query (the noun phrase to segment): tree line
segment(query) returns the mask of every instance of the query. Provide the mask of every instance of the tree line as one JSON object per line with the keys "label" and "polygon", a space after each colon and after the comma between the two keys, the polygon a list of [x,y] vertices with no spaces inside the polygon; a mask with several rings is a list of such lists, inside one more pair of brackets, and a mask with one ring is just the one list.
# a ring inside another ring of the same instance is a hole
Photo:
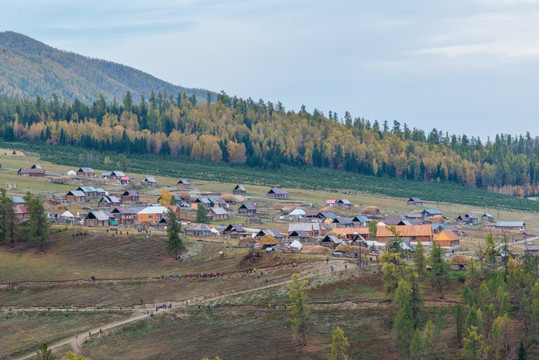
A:
{"label": "tree line", "polygon": [[465,135],[453,135],[434,129],[428,133],[395,121],[391,124],[352,116],[347,111],[342,119],[333,111],[326,116],[315,108],[310,114],[303,106],[299,112],[286,110],[280,102],[276,103],[231,97],[222,92],[213,103],[210,95],[206,101],[198,101],[195,96],[187,97],[185,93],[174,96],[163,93],[152,94],[148,100],[142,96],[136,102],[128,91],[122,101],[107,102],[102,94],[90,106],[78,100],[69,103],[62,101],[55,94],[49,102],[39,96],[34,100],[23,100],[5,97],[0,97],[0,137],[5,141],[23,141],[76,146],[103,151],[114,151],[127,154],[154,154],[175,157],[184,155],[197,159],[206,159],[214,163],[233,163],[254,167],[276,168],[284,166],[338,169],[354,173],[419,181],[449,182],[522,196],[539,194],[538,176],[539,170],[539,139],[528,134],[516,136],[501,134],[485,141]]}

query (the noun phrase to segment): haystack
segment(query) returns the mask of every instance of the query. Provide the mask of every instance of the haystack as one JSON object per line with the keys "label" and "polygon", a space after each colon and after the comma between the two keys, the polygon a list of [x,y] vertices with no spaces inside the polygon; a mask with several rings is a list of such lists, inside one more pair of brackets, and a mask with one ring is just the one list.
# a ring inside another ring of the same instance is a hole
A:
{"label": "haystack", "polygon": [[350,253],[367,253],[369,252],[366,248],[362,247],[344,244],[340,244],[336,247],[335,252]]}
{"label": "haystack", "polygon": [[316,245],[312,246],[303,246],[301,252],[305,253],[314,254],[331,254],[332,252],[332,250],[330,248],[319,245]]}
{"label": "haystack", "polygon": [[219,198],[221,199],[228,203],[235,203],[235,200],[233,195],[228,194],[224,194]]}
{"label": "haystack", "polygon": [[445,218],[441,215],[433,215],[435,216],[430,216],[425,219],[425,222],[429,222],[435,224],[442,224],[445,222]]}
{"label": "haystack", "polygon": [[365,214],[378,215],[380,214],[380,210],[375,206],[367,206],[363,209],[362,213]]}
{"label": "haystack", "polygon": [[453,255],[450,260],[453,265],[458,265],[465,266],[467,265],[469,260],[467,256],[460,254],[456,254],[458,255]]}
{"label": "haystack", "polygon": [[269,235],[264,235],[261,239],[259,243],[262,245],[276,245],[278,242],[276,238],[272,235],[271,235],[267,234]]}
{"label": "haystack", "polygon": [[190,198],[190,194],[187,192],[179,192],[177,195],[183,200],[189,200]]}

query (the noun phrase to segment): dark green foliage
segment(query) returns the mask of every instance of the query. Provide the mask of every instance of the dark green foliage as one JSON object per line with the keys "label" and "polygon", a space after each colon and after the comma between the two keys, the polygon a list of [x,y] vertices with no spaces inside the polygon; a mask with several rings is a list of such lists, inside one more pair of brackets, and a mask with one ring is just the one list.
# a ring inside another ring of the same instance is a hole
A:
{"label": "dark green foliage", "polygon": [[521,339],[520,343],[520,347],[519,345],[518,351],[517,360],[526,360],[528,359],[527,354],[526,348],[525,348],[523,343]]}
{"label": "dark green foliage", "polygon": [[444,297],[443,289],[447,286],[446,283],[449,276],[449,268],[448,263],[444,260],[443,255],[443,251],[438,243],[434,243],[434,244],[430,253],[429,262],[431,266],[431,270],[430,274],[432,286],[437,289],[440,295],[440,299]]}
{"label": "dark green foliage", "polygon": [[201,204],[197,207],[196,217],[195,221],[199,223],[206,223],[210,221],[210,219],[207,214],[208,214],[208,212],[206,208]]}
{"label": "dark green foliage", "polygon": [[54,360],[57,358],[56,357],[45,342],[39,348],[37,352],[36,357],[32,358],[32,360]]}
{"label": "dark green foliage", "polygon": [[26,197],[28,198],[27,202],[29,209],[30,214],[30,218],[27,229],[28,235],[32,246],[36,247],[41,250],[43,250],[47,244],[49,239],[49,224],[45,210],[42,202],[38,199],[31,195]]}
{"label": "dark green foliage", "polygon": [[51,94],[56,93],[58,97],[72,101],[77,98],[86,103],[92,103],[101,92],[107,100],[123,99],[128,90],[137,101],[141,94],[148,98],[153,90],[161,91],[173,95],[186,92],[188,97],[194,95],[201,100],[206,100],[208,93],[213,102],[216,98],[216,93],[201,89],[190,89],[174,85],[156,78],[148,74],[130,67],[108,61],[91,58],[53,48],[24,35],[8,31],[0,33],[0,44],[4,50],[1,56],[0,79],[0,93],[4,95],[31,98],[42,96],[51,99]]}
{"label": "dark green foliage", "polygon": [[185,249],[185,245],[181,236],[181,223],[174,211],[169,211],[167,214],[168,225],[167,226],[167,232],[168,236],[167,241],[167,251],[171,254],[179,255],[180,252]]}

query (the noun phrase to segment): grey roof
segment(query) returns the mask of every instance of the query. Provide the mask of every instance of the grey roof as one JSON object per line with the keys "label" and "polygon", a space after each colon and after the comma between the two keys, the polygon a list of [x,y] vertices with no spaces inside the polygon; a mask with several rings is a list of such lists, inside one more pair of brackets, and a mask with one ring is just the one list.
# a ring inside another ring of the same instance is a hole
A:
{"label": "grey roof", "polygon": [[272,193],[276,194],[280,194],[285,195],[283,194],[288,194],[288,192],[284,190],[281,190],[277,188],[271,188],[269,192],[268,193],[274,192]]}
{"label": "grey roof", "polygon": [[304,231],[300,230],[296,230],[292,232],[291,232],[289,236],[296,237],[294,236],[298,236],[302,238],[307,238],[311,236]]}
{"label": "grey roof", "polygon": [[245,232],[241,225],[237,224],[229,224],[225,230],[226,231],[230,231]]}
{"label": "grey roof", "polygon": [[524,246],[524,250],[527,251],[539,251],[539,245],[526,245],[528,246]]}
{"label": "grey roof", "polygon": [[256,205],[252,203],[245,203],[241,205],[240,208],[246,208],[248,210],[256,210]]}
{"label": "grey roof", "polygon": [[99,221],[108,221],[110,217],[109,216],[108,214],[103,211],[100,210],[96,211],[92,211],[87,214],[86,219],[96,219]]}
{"label": "grey roof", "polygon": [[422,202],[422,200],[420,198],[416,197],[412,197],[407,201]]}
{"label": "grey roof", "polygon": [[349,218],[345,217],[341,217],[337,216],[333,221],[333,223],[337,223],[345,225],[352,224],[353,224],[352,220]]}
{"label": "grey roof", "polygon": [[188,230],[201,231],[211,231],[211,229],[207,226],[204,224],[200,224],[198,225],[193,227]]}
{"label": "grey roof", "polygon": [[111,172],[111,174],[112,176],[123,177],[125,176],[124,172],[120,171],[115,171]]}
{"label": "grey roof", "polygon": [[105,196],[101,198],[99,202],[116,203],[121,203],[121,201],[118,197],[114,196]]}
{"label": "grey roof", "polygon": [[342,199],[338,200],[338,203],[346,204],[348,205],[352,205],[350,201],[347,199]]}
{"label": "grey roof", "polygon": [[92,168],[86,167],[82,167],[76,172],[90,173],[94,173],[94,170]]}
{"label": "grey roof", "polygon": [[481,216],[484,217],[494,217],[488,213],[485,213]]}
{"label": "grey roof", "polygon": [[320,242],[330,242],[330,241],[336,244],[338,244],[342,243],[342,239],[339,239],[337,236],[333,235],[328,235]]}
{"label": "grey roof", "polygon": [[181,184],[189,185],[191,183],[187,180],[182,180],[184,179],[180,180],[179,179],[178,183]]}
{"label": "grey roof", "polygon": [[19,173],[24,174],[43,174],[46,172],[41,168],[21,168],[20,170],[19,168]]}
{"label": "grey roof", "polygon": [[443,213],[440,210],[436,209],[426,209],[421,212],[427,214],[431,216],[436,215],[440,215]]}
{"label": "grey roof", "polygon": [[295,223],[289,224],[288,232],[297,231],[308,231],[306,232],[315,231],[319,231],[320,229],[320,224],[316,222],[314,223]]}
{"label": "grey roof", "polygon": [[246,190],[243,185],[239,184],[233,189],[236,190],[246,191]]}
{"label": "grey roof", "polygon": [[99,193],[103,193],[104,195],[105,191],[105,190],[101,188],[96,188],[96,192]]}
{"label": "grey roof", "polygon": [[32,165],[31,169],[43,169],[40,165],[36,164]]}
{"label": "grey roof", "polygon": [[72,190],[74,191],[70,191],[66,194],[68,195],[72,195],[78,197],[86,197],[86,195],[83,191],[77,190]]}
{"label": "grey roof", "polygon": [[211,204],[211,202],[208,198],[202,197],[198,198],[193,202],[196,203],[209,204]]}
{"label": "grey roof", "polygon": [[284,237],[279,231],[271,229],[261,229],[257,234],[257,236],[271,235],[275,237],[276,238],[284,238]]}
{"label": "grey roof", "polygon": [[335,219],[336,217],[336,215],[332,212],[321,212],[318,214],[324,218]]}
{"label": "grey roof", "polygon": [[145,177],[144,181],[154,183],[156,183],[156,179],[152,176],[148,176],[146,177]]}
{"label": "grey roof", "polygon": [[137,191],[133,190],[127,190],[121,195],[124,196],[139,196],[139,193]]}
{"label": "grey roof", "polygon": [[130,215],[134,215],[144,209],[143,207],[117,207],[113,209],[111,213],[117,213]]}
{"label": "grey roof", "polygon": [[229,213],[223,208],[218,207],[214,207],[210,209],[215,215],[226,215]]}
{"label": "grey roof", "polygon": [[521,227],[525,226],[525,223],[522,221],[499,221],[496,223],[496,227]]}
{"label": "grey roof", "polygon": [[87,192],[97,192],[97,191],[94,187],[90,186],[82,186],[76,189],[82,191],[86,193]]}

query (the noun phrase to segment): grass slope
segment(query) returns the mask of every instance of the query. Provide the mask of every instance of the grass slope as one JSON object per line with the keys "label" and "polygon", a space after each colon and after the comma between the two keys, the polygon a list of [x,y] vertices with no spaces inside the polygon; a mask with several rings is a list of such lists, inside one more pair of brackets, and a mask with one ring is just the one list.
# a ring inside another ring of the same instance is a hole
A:
{"label": "grass slope", "polygon": [[[470,205],[509,210],[509,209],[539,212],[539,202],[486,191],[481,189],[463,186],[451,183],[417,182],[390,178],[369,176],[346,172],[320,168],[295,168],[284,166],[277,169],[257,169],[225,164],[214,164],[197,159],[130,155],[129,160],[129,171],[133,172],[172,177],[186,177],[220,182],[239,183],[313,190],[345,191],[358,191],[366,193],[401,198],[418,197],[428,201],[444,202]],[[39,153],[44,160],[64,165],[79,166],[84,158],[84,149],[65,146],[48,147],[23,143],[5,143],[1,146],[15,147],[31,150]],[[118,165],[109,165],[95,164],[105,169],[114,170]],[[104,158],[106,153],[91,152]],[[118,154],[107,153],[113,160]]]}

